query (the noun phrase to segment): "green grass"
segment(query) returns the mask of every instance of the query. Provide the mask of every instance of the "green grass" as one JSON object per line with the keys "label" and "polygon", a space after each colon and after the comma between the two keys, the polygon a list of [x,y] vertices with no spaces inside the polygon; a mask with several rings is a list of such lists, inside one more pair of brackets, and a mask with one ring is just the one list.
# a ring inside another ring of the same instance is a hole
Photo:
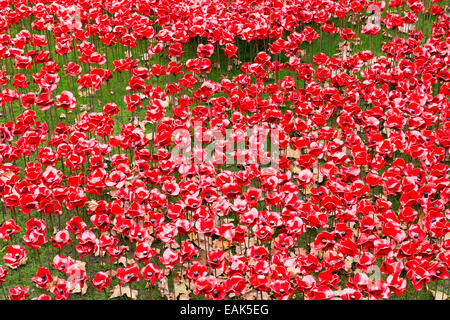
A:
{"label": "green grass", "polygon": [[[54,96],[66,90],[74,92],[79,106],[87,105],[86,111],[94,112],[101,112],[103,105],[109,102],[114,102],[120,107],[120,113],[115,118],[114,133],[119,134],[123,124],[129,123],[134,117],[142,120],[145,116],[145,107],[149,102],[143,101],[144,108],[137,110],[134,115],[127,111],[122,96],[132,94],[125,89],[132,74],[127,71],[122,74],[113,73],[113,77],[103,88],[90,97],[81,97],[77,91],[76,79],[66,76],[62,69],[59,73],[61,79]],[[47,243],[41,250],[40,258],[41,262],[38,266],[36,251],[27,248],[29,259],[27,265],[20,267],[23,278],[22,284],[18,272],[11,271],[3,288],[9,288],[18,284],[30,287],[31,298],[49,292],[38,288],[30,281],[39,266],[44,266],[49,268],[54,276],[65,279],[65,275],[52,268],[50,264],[57,251]],[[306,53],[304,62],[312,64],[313,56],[320,52],[336,54],[341,41],[337,35],[333,36],[323,33],[319,39],[310,44],[305,43],[301,47]],[[136,48],[132,49],[117,45],[107,49],[96,37],[91,37],[86,40],[96,45],[96,50],[103,55],[114,53],[115,59],[125,58],[125,52],[130,50],[132,59],[140,58],[147,49],[149,41],[138,41]],[[66,247],[59,254],[86,262],[88,278],[92,279],[96,272],[112,269],[106,257],[97,257],[87,256],[80,259],[74,247],[71,245]],[[53,109],[43,112],[33,105],[32,110],[36,111],[39,121],[51,123],[49,130],[53,131],[52,123],[59,121],[69,124],[73,124],[77,116],[83,111],[79,108],[74,112],[65,113],[63,110]],[[213,68],[208,78],[214,81],[220,81],[222,74],[232,79],[241,72],[234,66],[230,72],[228,68],[229,61],[220,48],[211,58],[213,62],[220,63],[220,68]],[[238,58],[244,62],[252,61],[258,52],[268,48],[268,43],[264,41],[253,41],[249,43],[239,40]],[[21,73],[26,75],[30,85],[26,92],[38,92],[38,86],[31,81],[31,73],[36,73],[41,70],[34,64],[31,70],[16,70],[10,61],[6,61],[6,68],[9,74]],[[75,213],[63,208],[63,215],[59,218],[54,217],[48,227],[47,236],[51,238],[53,228],[62,229],[65,224]],[[16,214],[16,221],[22,227],[22,231],[11,242],[23,245],[22,237],[25,233],[25,223],[30,217],[42,218],[37,212],[33,211],[28,217],[22,214]],[[1,122],[11,121],[24,111],[20,103],[16,102],[11,105],[7,105]],[[206,43],[206,39],[194,39],[184,46],[185,53],[182,60],[186,61],[195,57],[197,43]],[[50,50],[52,56],[57,62],[62,68],[69,60],[79,63],[74,50],[66,57],[57,55],[50,44],[45,50]],[[69,299],[104,299],[105,295],[96,291],[89,282],[89,288],[86,295],[72,294]],[[361,41],[359,45],[352,46],[352,55],[370,47],[369,36],[363,35],[356,35]],[[426,15],[419,15],[417,26],[421,26],[426,30],[431,30],[431,25],[437,18]],[[426,289],[420,292],[405,296],[398,297],[398,299],[433,299],[432,294]],[[139,291],[138,299],[150,299],[150,291],[143,282],[131,285]],[[180,78],[172,76],[163,76],[159,79],[152,78],[151,83],[161,85],[164,90],[164,85]],[[372,48],[376,57],[384,54],[381,51],[381,43],[390,41],[390,37],[380,37]],[[32,19],[26,18],[21,25],[14,25],[9,34],[14,37],[24,26],[30,26]],[[166,57],[158,56],[150,60],[148,65],[154,64],[167,65],[170,60]],[[294,73],[286,69],[279,73],[272,82],[287,76],[297,77]],[[343,28],[356,28],[360,32],[360,26],[355,26],[344,20]],[[286,57],[281,55],[277,57],[272,54],[272,60],[289,61]],[[327,124],[331,126],[336,124],[336,115],[329,119]],[[158,299],[163,298],[157,290],[153,290],[153,298]],[[89,73],[89,65],[81,64],[83,69],[82,74]],[[399,205],[397,197],[391,197],[395,210]],[[109,59],[106,64],[95,68],[113,68]],[[176,98],[184,94],[192,95],[192,91],[184,89]],[[26,161],[36,161],[37,154],[33,154]],[[407,39],[407,34],[398,32],[396,36]],[[120,282],[114,277],[110,289]],[[145,133],[150,133],[153,127],[147,124]],[[88,199],[100,199],[99,197],[87,194]],[[339,26],[341,22],[333,18],[334,25]],[[122,239],[120,244],[129,245],[128,241]],[[12,88],[11,81],[4,88]],[[133,253],[134,244],[130,246],[130,252]],[[283,109],[290,109],[293,105],[288,105]],[[112,199],[108,196],[103,196],[107,201]],[[200,295],[191,299],[203,299]],[[170,107],[166,115],[171,116]],[[7,217],[0,217],[2,223]],[[7,243],[1,250],[6,251]],[[394,36],[393,30],[387,32]],[[25,50],[33,49],[28,45]],[[17,165],[23,167],[20,160]],[[314,238],[318,231],[314,230]],[[50,34],[33,31],[35,33]],[[62,169],[61,164],[56,167]],[[317,31],[317,26],[312,25]],[[87,223],[85,212],[84,219]],[[90,132],[90,138],[94,137]],[[61,118],[64,114],[66,118]]]}

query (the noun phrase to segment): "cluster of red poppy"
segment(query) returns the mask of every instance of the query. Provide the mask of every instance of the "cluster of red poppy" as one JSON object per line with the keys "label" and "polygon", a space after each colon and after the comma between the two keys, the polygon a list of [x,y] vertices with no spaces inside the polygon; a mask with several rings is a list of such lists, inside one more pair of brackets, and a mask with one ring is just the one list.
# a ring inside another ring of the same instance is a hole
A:
{"label": "cluster of red poppy", "polygon": [[[438,1],[402,0],[385,2],[313,0],[172,0],[132,1],[90,0],[74,1],[22,0],[0,0],[0,103],[5,121],[0,124],[0,190],[2,210],[0,237],[7,245],[0,268],[0,285],[35,259],[36,275],[28,280],[44,293],[31,299],[65,299],[91,285],[100,292],[111,288],[111,282],[118,280],[121,285],[144,281],[170,299],[201,295],[208,299],[224,299],[228,297],[289,299],[295,296],[307,299],[380,299],[405,294],[408,282],[419,292],[430,282],[449,278],[450,256],[449,159],[450,137],[449,83],[450,45],[450,17]],[[351,44],[360,33],[370,39],[371,49],[341,56],[324,49],[307,63],[304,56],[326,36]],[[379,25],[357,26],[347,22],[354,17],[361,18],[373,7],[385,13]],[[397,36],[398,28],[418,22],[419,15],[434,20],[427,37],[417,26],[404,37]],[[20,273],[20,285],[11,285],[5,299],[27,299],[31,293]],[[173,148],[188,150],[194,137],[201,145],[193,147],[189,156],[172,157]],[[281,152],[277,159],[267,150],[261,152],[267,140]],[[383,31],[394,29],[395,36],[382,44],[378,41]],[[229,152],[242,162],[228,166],[224,160]],[[78,253],[80,261],[63,254],[67,247]],[[124,113],[131,115],[130,122],[117,125]],[[372,44],[381,46],[382,55],[374,56]],[[82,113],[80,100],[87,101],[91,109]],[[237,151],[233,143],[243,143],[251,147]],[[221,80],[213,80],[212,72],[217,70],[223,74]],[[217,145],[211,157],[206,156],[208,146]],[[121,92],[120,100],[114,101],[110,92]],[[72,124],[67,121],[68,114],[77,113]],[[90,258],[101,259],[104,271]],[[65,114],[66,121],[60,123],[57,112]],[[85,89],[95,98],[81,97]],[[231,129],[231,140],[222,139]]]}

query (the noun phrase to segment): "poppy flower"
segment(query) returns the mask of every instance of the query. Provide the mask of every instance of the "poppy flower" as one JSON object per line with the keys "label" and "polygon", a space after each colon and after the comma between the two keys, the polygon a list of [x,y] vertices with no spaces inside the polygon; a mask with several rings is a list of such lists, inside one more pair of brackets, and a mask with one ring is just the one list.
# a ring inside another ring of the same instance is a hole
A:
{"label": "poppy flower", "polygon": [[10,268],[15,269],[19,266],[26,263],[27,257],[27,252],[25,248],[18,245],[9,245],[7,249],[6,253],[4,256],[4,260],[5,262]]}
{"label": "poppy flower", "polygon": [[[120,2],[106,6],[114,18],[103,15],[94,4],[89,12],[75,6],[64,10],[39,4],[29,8],[20,4],[7,9],[7,19],[0,19],[0,58],[7,68],[0,70],[0,103],[6,120],[0,125],[0,191],[5,207],[0,236],[5,242],[15,241],[19,232],[26,246],[36,249],[47,246],[48,236],[56,250],[73,249],[83,255],[108,255],[111,262],[124,256],[128,250],[144,268],[133,265],[120,269],[119,282],[127,282],[127,267],[133,281],[153,282],[164,279],[164,271],[150,262],[156,258],[169,271],[180,263],[194,292],[209,300],[253,294],[249,288],[263,291],[277,299],[288,299],[295,289],[305,294],[307,299],[388,299],[393,293],[402,296],[410,282],[417,291],[430,282],[448,278],[450,243],[444,239],[449,230],[447,149],[450,145],[447,107],[450,76],[446,54],[447,17],[439,4],[395,0],[388,3],[357,1],[321,6],[307,4],[249,8],[231,3],[226,16],[216,3],[198,13],[198,5],[183,6],[182,14],[172,14],[179,8],[140,3],[129,9]],[[76,261],[56,254],[51,265],[70,279],[47,282],[51,273],[41,265],[33,281],[61,299],[67,299],[77,282],[84,286],[88,276]],[[0,280],[28,259],[25,248],[10,243],[3,257],[9,269],[0,269]],[[112,278],[99,270],[92,284],[99,290],[108,288]],[[431,30],[408,29],[428,15],[435,17]],[[347,22],[365,10],[373,16],[360,28]],[[37,18],[15,33],[7,30],[31,14]],[[65,222],[49,237],[47,228],[57,214]],[[378,263],[384,280],[370,280],[369,275]],[[362,40],[369,47],[349,53],[348,48]],[[339,56],[333,56],[335,37],[341,39]],[[64,65],[45,48],[53,44]],[[19,212],[30,216],[22,222],[10,218]],[[154,241],[168,244],[160,254],[155,248]],[[10,66],[34,72],[11,74]],[[338,281],[341,273],[352,273],[346,282]],[[401,14],[395,11],[406,3],[410,10]],[[217,81],[214,71],[227,68]],[[26,290],[20,287],[14,295],[21,298]],[[296,31],[297,23],[311,24]],[[148,18],[158,12],[157,22]],[[384,34],[383,45],[375,39]],[[224,166],[229,159],[238,165]],[[24,108],[18,116],[16,105]],[[405,37],[396,34],[407,29]],[[38,112],[46,112],[44,121]],[[201,144],[192,146],[192,138]]]}
{"label": "poppy flower", "polygon": [[[233,275],[228,279],[227,279],[224,285],[225,292],[231,293],[229,292],[231,292],[236,296],[238,296],[246,292],[247,288],[246,287],[246,282],[243,276],[239,274],[240,275],[236,274],[237,275]],[[213,296],[217,296],[220,295],[214,291],[217,290],[217,285],[212,292]]]}
{"label": "poppy flower", "polygon": [[180,258],[184,261],[193,260],[191,259],[199,254],[199,250],[197,248],[192,242],[188,241],[185,241],[181,247],[180,254]]}
{"label": "poppy flower", "polygon": [[362,295],[360,291],[350,288],[345,288],[342,292],[341,296],[340,296],[342,300],[360,300],[362,299]]}
{"label": "poppy flower", "polygon": [[60,95],[56,96],[57,103],[56,104],[56,108],[61,108],[65,110],[69,109],[70,110],[74,111],[77,105],[77,101],[72,92],[68,91],[62,91]]}
{"label": "poppy flower", "polygon": [[262,241],[263,243],[272,239],[273,231],[273,229],[268,226],[263,225],[259,224],[255,224],[252,229],[256,237]]}
{"label": "poppy flower", "polygon": [[48,268],[42,267],[40,267],[37,271],[36,276],[31,279],[35,283],[37,287],[43,289],[47,289],[50,283],[52,283],[53,279],[53,278]]}
{"label": "poppy flower", "polygon": [[58,300],[66,300],[68,299],[71,292],[69,287],[69,283],[63,279],[59,279],[56,284],[53,285],[50,289],[50,293],[55,294],[55,299]]}
{"label": "poppy flower", "polygon": [[9,295],[9,300],[26,300],[29,295],[30,288],[27,285],[24,289],[20,286],[16,286],[12,288],[9,288],[9,292],[10,296]]}
{"label": "poppy flower", "polygon": [[401,296],[406,290],[406,288],[407,284],[406,279],[402,278],[397,274],[390,274],[387,278],[386,280],[387,286],[390,292],[397,294],[395,295]]}
{"label": "poppy flower", "polygon": [[17,234],[17,233],[21,231],[21,227],[16,224],[14,220],[8,220],[4,222],[0,229],[0,234],[5,242],[9,241],[11,235]]}
{"label": "poppy flower", "polygon": [[75,246],[75,248],[80,255],[81,258],[85,255],[91,254],[96,252],[98,248],[98,240],[95,235],[91,230],[87,230],[82,233],[77,235],[77,239],[79,243],[79,244]]}
{"label": "poppy flower", "polygon": [[195,260],[192,264],[192,266],[187,270],[186,277],[191,280],[195,280],[201,277],[203,277],[207,275],[208,273],[207,267],[203,265],[196,261]]}
{"label": "poppy flower", "polygon": [[334,245],[335,244],[334,239],[334,235],[328,232],[324,231],[319,234],[316,238],[314,245],[315,250],[319,251],[320,250],[326,250],[331,249]]}
{"label": "poppy flower", "polygon": [[112,246],[108,246],[107,248],[106,246],[106,251],[110,258],[109,257],[110,262],[114,261],[114,259],[120,259],[121,256],[128,251],[129,251],[129,247],[127,246],[117,246],[119,247]]}
{"label": "poppy flower", "polygon": [[169,248],[165,250],[162,256],[159,256],[159,258],[161,262],[166,268],[170,270],[174,268],[174,266],[180,263],[181,262],[181,258],[178,252],[176,252],[173,250]]}
{"label": "poppy flower", "polygon": [[224,47],[224,52],[227,56],[229,58],[237,57],[236,53],[238,49],[237,46],[234,45],[230,43],[227,43]]}
{"label": "poppy flower", "polygon": [[31,299],[34,300],[51,300],[51,297],[45,294],[42,294],[39,296]]}
{"label": "poppy flower", "polygon": [[225,253],[221,250],[217,250],[208,253],[208,259],[206,264],[212,268],[215,269],[224,269],[226,264],[225,257]]}
{"label": "poppy flower", "polygon": [[75,263],[70,265],[67,269],[68,281],[69,279],[69,285],[71,289],[72,290],[75,285],[79,285],[82,289],[83,288],[88,280],[86,271],[77,263]]}
{"label": "poppy flower", "polygon": [[197,54],[199,58],[209,57],[213,55],[214,51],[214,46],[211,44],[199,44],[197,48]]}
{"label": "poppy flower", "polygon": [[120,284],[123,285],[123,283],[127,283],[139,281],[143,278],[141,278],[140,270],[137,264],[135,263],[134,263],[124,268],[118,268],[117,270],[116,277],[120,280]]}
{"label": "poppy flower", "polygon": [[174,225],[170,223],[166,224],[162,224],[158,229],[157,238],[164,242],[168,244],[172,244],[175,242],[175,238],[178,234],[178,228]]}
{"label": "poppy flower", "polygon": [[86,230],[87,226],[85,222],[83,221],[81,217],[77,216],[76,216],[72,218],[66,223],[66,229],[70,231],[75,235],[78,235],[82,233]]}
{"label": "poppy flower", "polygon": [[164,276],[164,274],[155,264],[151,263],[150,264],[146,264],[141,270],[141,275],[142,273],[144,280],[153,284],[151,285],[155,285],[156,281],[161,280]]}
{"label": "poppy flower", "polygon": [[21,74],[16,74],[14,77],[14,83],[13,81],[12,85],[19,88],[26,89],[29,83],[26,79],[26,76]]}
{"label": "poppy flower", "polygon": [[272,291],[275,298],[282,300],[286,300],[294,293],[294,289],[292,288],[291,287],[289,281],[285,280],[275,280],[270,283],[270,288]]}
{"label": "poppy flower", "polygon": [[355,32],[348,28],[346,29],[341,29],[339,32],[339,36],[344,39],[347,40],[354,39],[356,37],[356,33]]}
{"label": "poppy flower", "polygon": [[57,270],[61,272],[66,273],[69,266],[75,262],[71,259],[67,257],[59,256],[61,255],[56,255],[53,260],[51,265]]}
{"label": "poppy flower", "polygon": [[69,62],[65,68],[66,73],[71,76],[74,77],[78,74],[82,72],[82,67],[73,62]]}
{"label": "poppy flower", "polygon": [[211,275],[207,276],[201,277],[194,281],[195,288],[193,293],[196,295],[202,294],[203,295],[213,293],[214,288],[216,287],[218,281],[216,277],[215,277]]}
{"label": "poppy flower", "polygon": [[98,271],[92,280],[92,284],[97,290],[99,292],[104,289],[105,291],[107,287],[108,287],[112,280],[106,272],[100,271],[99,273]]}
{"label": "poppy flower", "polygon": [[356,244],[352,241],[348,239],[344,239],[337,243],[338,252],[339,252],[345,256],[354,256],[358,255],[359,252]]}
{"label": "poppy flower", "polygon": [[10,270],[2,267],[0,267],[0,284],[6,282],[6,278],[8,275],[9,271]]}

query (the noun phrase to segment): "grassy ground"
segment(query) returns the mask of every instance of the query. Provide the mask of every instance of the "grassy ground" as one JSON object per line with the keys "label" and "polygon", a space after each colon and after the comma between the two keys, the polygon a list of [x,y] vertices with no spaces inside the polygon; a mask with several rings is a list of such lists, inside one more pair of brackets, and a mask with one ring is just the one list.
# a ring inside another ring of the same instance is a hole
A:
{"label": "grassy ground", "polygon": [[[37,112],[39,120],[54,123],[60,121],[69,124],[73,124],[77,116],[84,111],[90,111],[101,112],[103,105],[108,102],[115,102],[120,108],[120,114],[116,117],[115,128],[115,134],[119,133],[122,125],[130,122],[135,117],[142,120],[145,116],[145,108],[136,111],[134,115],[127,111],[122,96],[132,94],[125,89],[131,74],[127,71],[122,74],[115,72],[104,89],[97,92],[92,96],[81,96],[77,91],[76,79],[66,76],[63,71],[59,71],[61,79],[55,94],[59,94],[66,89],[75,93],[80,107],[76,112],[66,113],[62,110],[51,109],[43,112],[34,106],[31,108]],[[39,265],[37,253],[27,247],[29,262],[24,266],[20,268],[20,272],[10,272],[7,282],[3,284],[3,288],[9,288],[18,284],[30,286],[32,298],[48,292],[38,288],[30,281],[39,266],[49,267],[53,275],[64,279],[63,274],[56,271],[49,266],[57,251],[47,243],[41,250]],[[305,61],[312,64],[312,57],[320,52],[335,55],[339,53],[338,48],[341,41],[337,35],[333,36],[323,33],[318,40],[314,41],[311,45],[305,44],[301,47],[305,52]],[[138,41],[138,45],[133,49],[117,45],[107,49],[96,37],[86,40],[95,44],[98,52],[109,57],[113,55],[115,59],[125,58],[127,54],[131,54],[132,59],[141,58],[149,45],[149,41]],[[79,259],[78,255],[73,246],[67,246],[59,254],[87,262],[88,279],[92,279],[96,272],[111,269],[116,269],[118,265],[111,265],[106,257],[86,257]],[[224,74],[231,79],[239,73],[238,67],[233,65],[231,70],[227,69],[230,62],[220,49],[210,59],[217,64],[209,76],[210,80],[219,81]],[[252,61],[258,51],[267,48],[268,43],[247,43],[239,41],[238,57],[242,62]],[[369,36],[360,34],[361,26],[344,20],[342,27],[355,29],[360,40],[359,44],[351,47],[353,54],[370,47]],[[33,216],[42,218],[34,211],[30,216],[16,215],[16,220],[22,227],[22,231],[14,237],[12,242],[23,245],[22,237],[25,233],[25,222]],[[69,61],[79,62],[74,50],[66,57],[58,56],[50,43],[47,48],[60,66],[64,66]],[[64,214],[60,217],[52,219],[52,224],[49,229],[61,229],[65,224],[76,212],[71,212],[63,207]],[[2,122],[10,121],[24,111],[18,103],[7,106],[7,111],[3,113]],[[417,24],[428,36],[431,31],[431,25],[437,19],[429,15],[419,15],[419,20]],[[90,284],[86,295],[72,294],[69,299],[105,299],[104,293],[97,293]],[[41,69],[35,65],[29,70],[15,70],[11,62],[6,62],[6,68],[9,74],[22,73],[31,81],[31,73],[37,73]],[[183,60],[194,58],[198,42],[207,43],[202,38],[185,45]],[[398,299],[433,299],[432,292],[425,290],[400,297]],[[139,290],[139,299],[150,299],[150,289],[143,283],[133,284],[133,289]],[[390,41],[390,36],[379,37],[372,49],[376,56],[382,55],[380,43]],[[152,84],[158,84],[162,86],[170,82],[176,81],[180,77],[168,76],[163,76],[158,79],[152,79]],[[151,59],[147,65],[155,64],[168,65],[170,58],[157,56]],[[28,18],[21,24],[14,26],[10,33],[12,37],[25,26],[29,26],[32,21]],[[282,79],[285,75],[293,76],[292,72],[285,70],[271,80]],[[38,86],[31,82],[26,92],[38,92]],[[95,67],[112,69],[111,59],[104,65]],[[88,65],[81,63],[83,70],[82,74],[88,73],[90,69]],[[158,299],[163,298],[157,290],[153,290],[153,298]],[[287,61],[286,57],[278,57],[273,56],[272,59],[279,59],[281,63]],[[334,125],[337,115],[328,121],[328,125]],[[184,89],[181,94],[193,95],[191,91]],[[406,38],[407,34],[397,32],[398,37]],[[32,155],[27,161],[36,161],[36,155]],[[146,125],[146,133],[150,133],[152,126]],[[340,26],[341,21],[334,19],[334,25]],[[120,282],[114,278],[111,288]],[[96,196],[88,195],[88,199],[100,199]],[[394,30],[388,30],[389,35],[394,35]],[[123,241],[122,245],[129,245],[128,241]],[[394,206],[398,205],[398,201],[394,199]],[[9,83],[5,88],[13,88]],[[132,245],[129,252],[134,252]],[[5,245],[1,250],[7,250]],[[198,296],[192,299],[202,299]],[[53,131],[52,124],[49,129]],[[24,49],[30,50],[31,46]],[[345,276],[341,280],[347,280]],[[444,286],[443,281],[439,285]],[[410,283],[408,289],[412,289]],[[397,12],[397,8],[392,11]]]}

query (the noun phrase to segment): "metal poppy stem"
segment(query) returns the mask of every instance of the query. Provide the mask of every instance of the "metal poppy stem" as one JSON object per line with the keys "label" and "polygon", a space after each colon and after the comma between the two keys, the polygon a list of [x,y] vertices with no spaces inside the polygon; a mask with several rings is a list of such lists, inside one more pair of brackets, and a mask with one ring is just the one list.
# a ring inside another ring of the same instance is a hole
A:
{"label": "metal poppy stem", "polygon": [[446,292],[447,296],[448,297],[450,293],[450,279],[447,279],[445,280],[446,284],[446,290],[447,288]]}
{"label": "metal poppy stem", "polygon": [[7,216],[7,211],[6,206],[4,202],[2,202],[3,206],[2,207],[3,219],[2,223],[7,220],[6,214]]}
{"label": "metal poppy stem", "polygon": [[439,279],[436,279],[435,284],[435,295],[434,293],[435,298],[436,298],[438,290],[438,283]]}
{"label": "metal poppy stem", "polygon": [[132,300],[133,298],[133,292],[132,285],[132,281],[130,281],[129,284],[130,292],[130,296]]}
{"label": "metal poppy stem", "polygon": [[[173,291],[169,296],[169,301],[170,299],[170,298],[173,294],[173,300],[176,300],[175,293],[175,285],[173,271],[175,269],[171,269],[169,272],[168,278],[169,278],[168,284],[167,284],[169,292],[170,293],[172,287]],[[172,282],[172,286],[170,286],[170,282]]]}
{"label": "metal poppy stem", "polygon": [[107,295],[107,290],[105,287],[103,290],[105,298],[105,300],[109,300],[108,293]]}
{"label": "metal poppy stem", "polygon": [[36,249],[37,257],[38,257],[38,261],[39,265],[41,265],[41,261],[40,256],[39,249]]}
{"label": "metal poppy stem", "polygon": [[3,285],[0,285],[0,286],[2,289],[3,295],[5,300],[7,300],[7,295],[5,289]]}
{"label": "metal poppy stem", "polygon": [[151,282],[151,281],[148,282],[149,288],[150,300],[154,300],[153,293],[153,286]]}
{"label": "metal poppy stem", "polygon": [[4,122],[8,122],[9,119],[7,118],[9,118],[7,114],[6,107],[5,109],[5,104],[3,104],[3,117],[4,117],[6,121]]}
{"label": "metal poppy stem", "polygon": [[8,104],[9,108],[8,108],[11,114],[11,121],[14,121],[15,117],[14,111],[13,102],[11,102]]}
{"label": "metal poppy stem", "polygon": [[19,279],[21,283],[22,287],[24,287],[23,277],[22,274],[20,266],[17,268],[19,275]]}

